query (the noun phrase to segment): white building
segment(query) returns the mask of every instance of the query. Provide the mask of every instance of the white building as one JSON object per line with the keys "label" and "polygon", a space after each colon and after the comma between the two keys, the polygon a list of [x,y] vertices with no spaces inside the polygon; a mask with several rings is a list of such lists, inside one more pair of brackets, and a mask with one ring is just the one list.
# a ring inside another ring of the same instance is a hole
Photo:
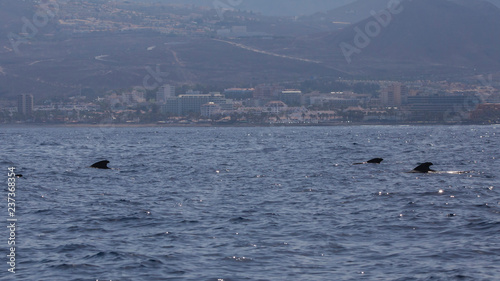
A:
{"label": "white building", "polygon": [[163,104],[165,104],[168,98],[176,97],[175,96],[175,86],[169,85],[170,84],[166,84],[159,88],[159,89],[157,93],[156,94],[156,103]]}
{"label": "white building", "polygon": [[201,106],[201,115],[205,117],[211,117],[221,113],[221,107],[213,102],[210,102]]}
{"label": "white building", "polygon": [[270,101],[272,102],[268,102],[265,106],[266,110],[271,113],[278,114],[287,110],[288,107],[285,103],[281,101]]}

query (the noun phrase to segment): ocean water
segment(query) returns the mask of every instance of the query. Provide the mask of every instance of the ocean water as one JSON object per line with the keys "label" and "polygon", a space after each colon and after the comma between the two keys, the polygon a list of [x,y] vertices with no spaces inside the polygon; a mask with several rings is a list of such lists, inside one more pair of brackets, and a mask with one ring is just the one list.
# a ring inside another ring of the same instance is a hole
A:
{"label": "ocean water", "polygon": [[[16,274],[9,273],[6,261],[8,231],[4,225],[0,242],[2,256],[0,280],[356,280],[500,280],[500,126],[360,126],[352,127],[180,128],[0,128],[0,177],[3,177],[2,224],[7,225],[7,169],[13,165],[23,177],[16,180]],[[434,170],[466,172],[423,174],[407,173],[420,163],[432,161]],[[110,160],[111,171],[88,168],[91,164],[104,159]],[[376,157],[385,158],[381,164],[353,165]]]}

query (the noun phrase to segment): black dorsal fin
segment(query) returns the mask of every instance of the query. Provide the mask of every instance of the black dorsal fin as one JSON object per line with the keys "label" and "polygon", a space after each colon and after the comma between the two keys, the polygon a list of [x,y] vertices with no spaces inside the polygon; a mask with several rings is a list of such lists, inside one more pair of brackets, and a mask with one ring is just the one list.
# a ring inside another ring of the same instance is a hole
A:
{"label": "black dorsal fin", "polygon": [[104,161],[100,161],[95,163],[91,165],[92,168],[103,169],[111,169],[106,165],[110,162],[107,160],[102,160]]}
{"label": "black dorsal fin", "polygon": [[418,172],[425,173],[432,171],[435,171],[431,169],[430,170],[430,165],[431,166],[434,164],[430,162],[426,162],[421,164],[412,171],[414,171]]}

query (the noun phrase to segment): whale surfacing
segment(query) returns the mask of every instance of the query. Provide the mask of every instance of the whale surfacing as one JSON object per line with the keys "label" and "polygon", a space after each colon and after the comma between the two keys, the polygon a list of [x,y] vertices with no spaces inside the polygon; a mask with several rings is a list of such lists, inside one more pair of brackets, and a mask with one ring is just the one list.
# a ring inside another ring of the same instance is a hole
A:
{"label": "whale surfacing", "polygon": [[381,158],[375,158],[373,159],[372,159],[368,161],[366,162],[368,163],[375,164],[379,164],[384,160]]}
{"label": "whale surfacing", "polygon": [[430,165],[431,166],[434,164],[430,162],[426,162],[421,164],[412,170],[412,172],[417,173],[424,173],[435,172],[434,170],[430,169]]}
{"label": "whale surfacing", "polygon": [[104,161],[100,161],[95,163],[90,166],[91,168],[102,169],[111,169],[106,165],[111,162],[107,161],[109,160],[102,160]]}
{"label": "whale surfacing", "polygon": [[357,163],[352,164],[354,165],[370,164],[379,164],[384,160],[381,158],[376,158],[369,160],[365,162]]}

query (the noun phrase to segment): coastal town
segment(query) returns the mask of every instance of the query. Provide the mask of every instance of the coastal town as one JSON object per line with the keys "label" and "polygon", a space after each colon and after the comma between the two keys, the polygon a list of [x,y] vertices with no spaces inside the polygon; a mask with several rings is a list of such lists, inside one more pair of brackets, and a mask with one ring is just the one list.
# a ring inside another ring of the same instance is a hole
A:
{"label": "coastal town", "polygon": [[93,97],[82,94],[65,98],[38,100],[31,94],[18,95],[17,106],[3,107],[0,111],[0,123],[72,124],[147,124],[170,125],[311,125],[362,124],[420,124],[424,123],[453,124],[491,124],[500,123],[500,91],[490,85],[423,81],[412,82],[376,81],[354,81],[340,80],[329,83],[332,91],[307,90],[307,85],[320,88],[329,87],[317,81],[305,81],[296,88],[291,88],[278,84],[264,84],[249,88],[229,88],[218,91],[205,91],[184,86],[178,87],[167,84],[153,90],[148,90],[138,87],[127,90],[109,92],[100,96]]}
{"label": "coastal town", "polygon": [[[186,4],[153,3],[122,1],[48,1],[36,1],[38,11],[44,11],[52,20],[31,35],[36,42],[21,41],[17,46],[29,52],[31,45],[53,44],[68,56],[58,59],[59,52],[44,54],[33,51],[34,60],[27,55],[14,57],[19,63],[0,67],[0,74],[4,79],[0,103],[0,124],[91,124],[222,125],[324,125],[349,124],[500,124],[500,88],[497,76],[476,73],[453,77],[446,72],[441,77],[433,77],[434,72],[426,70],[422,76],[403,76],[380,80],[374,75],[364,75],[364,79],[338,71],[350,78],[335,77],[338,61],[322,66],[317,60],[316,53],[306,47],[299,57],[291,51],[287,42],[295,42],[295,35],[301,38],[300,17],[268,17],[227,4],[204,7]],[[157,76],[153,87],[143,85],[131,87],[145,75],[154,76],[143,72],[154,62],[172,74],[167,80]],[[345,23],[325,23],[305,17],[306,25],[315,24],[315,31],[345,28]],[[27,68],[31,76],[22,76],[36,86],[17,89],[27,83],[15,83],[21,76],[14,71],[15,67],[20,67],[17,73],[24,73]],[[79,47],[82,42],[91,42],[87,53],[81,53]],[[273,44],[284,44],[279,52],[269,51],[277,48]],[[71,72],[64,69],[76,69],[75,75],[65,76]],[[308,73],[309,66],[321,68]],[[48,72],[43,67],[44,63],[52,66]],[[80,67],[88,72],[79,76]],[[30,30],[29,25],[18,30]],[[132,44],[128,49],[123,46],[127,43]],[[112,38],[107,45],[102,42]],[[13,38],[25,36],[21,33]],[[9,83],[15,84],[15,89]]]}
{"label": "coastal town", "polygon": [[[186,4],[148,3],[121,1],[108,1],[104,3],[89,1],[57,1],[58,13],[58,34],[85,34],[109,32],[150,32],[157,33],[167,36],[210,36],[215,34],[224,35],[244,35],[248,32],[245,27],[238,27],[234,28],[221,25],[221,15],[227,11],[232,11],[236,12],[236,8],[228,5],[218,5],[216,0],[212,6],[205,7]],[[252,12],[238,11],[236,15],[231,16],[238,21],[252,22],[261,21],[261,16]],[[220,15],[214,13],[215,8]],[[249,32],[248,35],[256,35]]]}

